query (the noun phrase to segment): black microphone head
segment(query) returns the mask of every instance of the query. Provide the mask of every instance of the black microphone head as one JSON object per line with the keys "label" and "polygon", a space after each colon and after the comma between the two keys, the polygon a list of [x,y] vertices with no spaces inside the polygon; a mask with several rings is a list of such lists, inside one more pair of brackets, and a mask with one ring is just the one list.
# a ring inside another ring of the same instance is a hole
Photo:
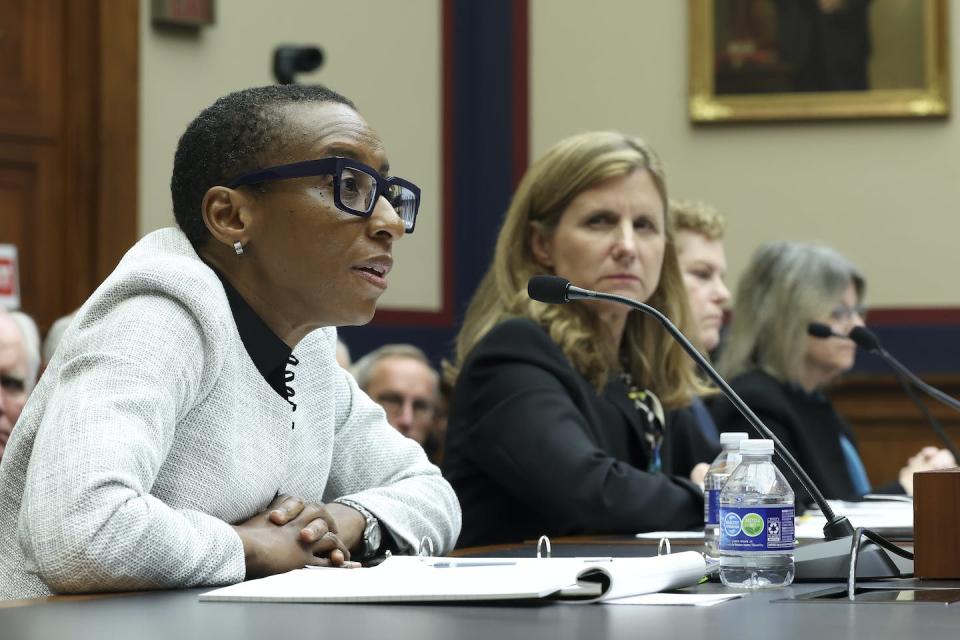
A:
{"label": "black microphone head", "polygon": [[814,322],[808,325],[807,330],[808,335],[818,338],[829,338],[835,335],[831,328],[828,325]]}
{"label": "black microphone head", "polygon": [[558,276],[540,275],[531,278],[528,282],[528,294],[531,299],[550,304],[563,304],[569,301],[567,293],[570,282],[566,279]]}
{"label": "black microphone head", "polygon": [[877,336],[867,328],[862,326],[855,326],[848,335],[858,346],[869,351],[875,351],[881,348],[880,342]]}

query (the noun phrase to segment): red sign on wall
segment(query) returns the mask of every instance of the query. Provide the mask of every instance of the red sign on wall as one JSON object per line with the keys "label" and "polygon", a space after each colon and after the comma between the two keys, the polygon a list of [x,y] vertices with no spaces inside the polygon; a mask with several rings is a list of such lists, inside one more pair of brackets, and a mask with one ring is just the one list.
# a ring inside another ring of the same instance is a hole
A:
{"label": "red sign on wall", "polygon": [[214,0],[151,0],[151,15],[153,24],[186,27],[198,27],[214,24],[215,16]]}
{"label": "red sign on wall", "polygon": [[16,245],[0,244],[0,306],[9,309],[18,309],[20,304],[17,250]]}

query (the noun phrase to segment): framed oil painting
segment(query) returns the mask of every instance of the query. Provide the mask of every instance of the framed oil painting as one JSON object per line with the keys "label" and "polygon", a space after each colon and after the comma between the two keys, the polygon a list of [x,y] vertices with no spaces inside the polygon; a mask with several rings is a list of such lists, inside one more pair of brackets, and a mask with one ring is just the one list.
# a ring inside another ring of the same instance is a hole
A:
{"label": "framed oil painting", "polygon": [[824,119],[909,118],[944,118],[950,114],[948,19],[948,0],[689,0],[690,118],[695,123]]}

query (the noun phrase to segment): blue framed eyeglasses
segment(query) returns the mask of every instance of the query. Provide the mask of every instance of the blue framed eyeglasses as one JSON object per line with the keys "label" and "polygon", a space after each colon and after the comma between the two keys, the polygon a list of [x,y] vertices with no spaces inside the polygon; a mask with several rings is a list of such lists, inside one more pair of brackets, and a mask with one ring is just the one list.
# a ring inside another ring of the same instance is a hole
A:
{"label": "blue framed eyeglasses", "polygon": [[384,196],[404,223],[406,233],[413,233],[420,202],[420,188],[408,181],[397,177],[383,177],[374,169],[353,159],[336,156],[259,169],[242,175],[229,181],[225,186],[232,188],[277,180],[326,175],[333,176],[334,202],[337,208],[344,212],[362,217],[369,217],[380,197]]}

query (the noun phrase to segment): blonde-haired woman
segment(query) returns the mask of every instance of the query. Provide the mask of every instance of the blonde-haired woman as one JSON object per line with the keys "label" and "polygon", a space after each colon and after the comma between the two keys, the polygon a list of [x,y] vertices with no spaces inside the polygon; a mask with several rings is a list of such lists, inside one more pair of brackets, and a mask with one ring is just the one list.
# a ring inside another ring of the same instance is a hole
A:
{"label": "blonde-haired woman", "polygon": [[[853,366],[856,346],[846,335],[856,326],[863,326],[865,279],[851,262],[831,248],[792,242],[775,242],[762,245],[754,254],[738,285],[732,323],[718,367],[741,397],[789,449],[828,499],[853,499],[869,492],[912,493],[912,475],[917,471],[956,465],[950,452],[929,446],[910,459],[900,472],[898,481],[881,488],[872,488],[859,454],[851,425],[838,414],[823,389]],[[716,402],[711,405],[720,431],[742,431],[747,423],[728,402]],[[838,337],[823,339],[807,335],[810,322],[826,323]],[[788,474],[799,502],[809,502],[809,495],[799,486],[792,474]]]}
{"label": "blonde-haired woman", "polygon": [[444,472],[457,491],[464,513],[460,547],[526,539],[541,534],[620,533],[701,526],[703,498],[697,485],[713,452],[688,412],[669,411],[687,405],[701,389],[691,361],[654,320],[619,305],[586,303],[550,306],[530,300],[525,290],[530,276],[555,273],[583,287],[625,295],[655,305],[683,327],[688,326],[689,310],[668,221],[666,188],[660,162],[644,142],[611,131],[576,135],[557,144],[529,169],[514,196],[498,238],[494,260],[470,306],[458,338],[456,362],[447,369],[448,378],[456,383],[451,400]]}

